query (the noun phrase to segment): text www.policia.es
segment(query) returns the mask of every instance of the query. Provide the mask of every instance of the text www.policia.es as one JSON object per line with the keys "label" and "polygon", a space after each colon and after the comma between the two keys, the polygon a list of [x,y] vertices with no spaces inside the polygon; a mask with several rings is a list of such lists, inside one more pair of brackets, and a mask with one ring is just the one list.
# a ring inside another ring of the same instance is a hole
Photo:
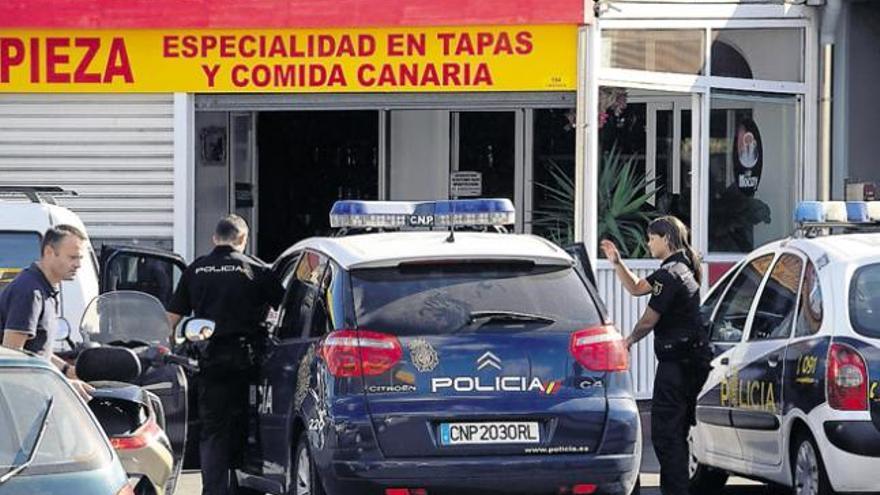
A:
{"label": "text www.policia.es", "polygon": [[587,453],[590,451],[589,447],[583,446],[559,446],[555,447],[537,447],[524,449],[525,454],[554,454],[577,453]]}

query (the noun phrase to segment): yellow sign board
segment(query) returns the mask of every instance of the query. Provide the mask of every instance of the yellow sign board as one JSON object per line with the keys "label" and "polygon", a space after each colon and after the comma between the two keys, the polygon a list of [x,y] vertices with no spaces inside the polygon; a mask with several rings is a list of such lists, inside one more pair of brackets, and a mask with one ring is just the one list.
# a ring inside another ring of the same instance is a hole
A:
{"label": "yellow sign board", "polygon": [[532,91],[570,91],[576,88],[577,27],[566,25],[537,25],[452,28],[348,29],[312,30],[139,30],[123,32],[105,31],[0,31],[0,92],[280,92],[305,93],[368,92]]}

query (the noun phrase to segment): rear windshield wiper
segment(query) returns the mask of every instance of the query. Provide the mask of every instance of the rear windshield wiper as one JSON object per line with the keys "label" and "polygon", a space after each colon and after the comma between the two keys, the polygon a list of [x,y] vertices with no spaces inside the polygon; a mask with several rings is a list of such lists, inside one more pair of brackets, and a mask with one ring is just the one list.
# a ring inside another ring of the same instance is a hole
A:
{"label": "rear windshield wiper", "polygon": [[469,326],[479,322],[478,328],[486,324],[496,322],[526,322],[552,324],[557,320],[548,316],[543,315],[511,311],[491,310],[475,311],[470,313],[466,326]]}
{"label": "rear windshield wiper", "polygon": [[47,428],[48,422],[54,403],[54,397],[50,396],[47,400],[45,408],[40,420],[39,429],[33,442],[29,450],[25,451],[23,445],[16,456],[16,458],[23,455],[26,459],[22,462],[14,466],[8,471],[0,477],[0,484],[2,484],[25,470],[34,460],[38,451]]}

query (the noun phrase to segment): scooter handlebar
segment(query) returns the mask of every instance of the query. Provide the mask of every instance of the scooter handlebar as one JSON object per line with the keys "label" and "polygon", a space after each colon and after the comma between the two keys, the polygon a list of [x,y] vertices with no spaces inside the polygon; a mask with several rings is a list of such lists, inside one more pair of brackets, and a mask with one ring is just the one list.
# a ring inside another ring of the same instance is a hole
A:
{"label": "scooter handlebar", "polygon": [[195,360],[185,357],[169,353],[162,356],[165,363],[176,364],[181,366],[190,371],[197,372],[199,368],[197,363]]}

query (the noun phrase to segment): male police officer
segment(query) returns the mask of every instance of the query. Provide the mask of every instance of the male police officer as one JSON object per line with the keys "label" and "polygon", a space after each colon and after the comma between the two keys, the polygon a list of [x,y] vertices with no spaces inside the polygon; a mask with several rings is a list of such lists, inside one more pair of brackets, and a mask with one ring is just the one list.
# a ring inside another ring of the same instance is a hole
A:
{"label": "male police officer", "polygon": [[[0,297],[0,330],[3,346],[19,350],[23,349],[42,355],[59,367],[66,376],[72,379],[76,377],[74,368],[53,354],[52,348],[60,315],[59,286],[63,280],[73,280],[80,266],[84,251],[83,246],[86,236],[77,228],[67,225],[59,225],[49,228],[44,234],[41,245],[41,258],[22,271],[5,289]],[[71,383],[84,399],[89,400],[88,393],[93,390],[89,385],[73,379]]]}
{"label": "male police officer", "polygon": [[211,253],[194,261],[184,273],[168,308],[170,324],[175,327],[182,317],[192,312],[195,317],[212,320],[217,325],[200,364],[198,400],[201,423],[201,442],[200,447],[203,495],[220,495],[235,492],[231,471],[244,446],[249,379],[256,366],[255,347],[262,336],[262,327],[269,305],[278,306],[283,293],[281,285],[262,262],[243,253],[248,240],[248,228],[244,220],[236,215],[229,215],[218,222],[213,238],[215,247]]}

